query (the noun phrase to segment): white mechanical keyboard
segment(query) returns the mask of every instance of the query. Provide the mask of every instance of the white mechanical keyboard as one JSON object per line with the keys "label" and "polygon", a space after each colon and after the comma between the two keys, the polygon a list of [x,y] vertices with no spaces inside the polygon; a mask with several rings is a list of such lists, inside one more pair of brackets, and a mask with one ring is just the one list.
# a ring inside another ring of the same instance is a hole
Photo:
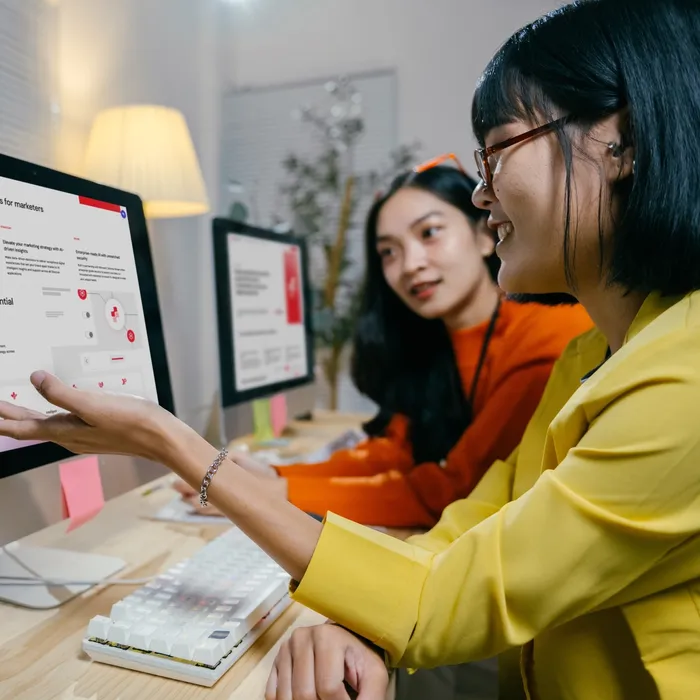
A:
{"label": "white mechanical keyboard", "polygon": [[97,616],[90,621],[82,647],[93,660],[130,669],[210,687],[224,674],[281,614],[290,603],[288,595],[289,576],[239,529],[233,528],[206,545],[192,557],[182,561],[144,586],[113,605],[109,617]]}

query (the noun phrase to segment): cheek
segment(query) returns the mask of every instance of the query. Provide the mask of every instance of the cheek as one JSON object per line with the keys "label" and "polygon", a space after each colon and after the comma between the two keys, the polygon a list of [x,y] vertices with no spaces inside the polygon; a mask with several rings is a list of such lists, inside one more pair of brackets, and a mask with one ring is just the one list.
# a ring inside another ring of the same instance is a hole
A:
{"label": "cheek", "polygon": [[501,169],[501,177],[494,182],[495,193],[507,217],[512,220],[517,229],[549,238],[554,237],[563,230],[566,174],[565,161],[557,140],[544,138],[527,143],[511,154]]}
{"label": "cheek", "polygon": [[444,280],[449,283],[451,290],[460,295],[468,293],[483,269],[483,257],[478,249],[474,234],[469,231],[458,236],[452,237],[450,241],[441,246],[439,258],[435,260],[436,266],[440,268]]}
{"label": "cheek", "polygon": [[397,263],[397,261],[393,261],[383,266],[383,272],[384,278],[387,284],[394,292],[400,296],[403,296],[400,282],[401,278],[400,266]]}

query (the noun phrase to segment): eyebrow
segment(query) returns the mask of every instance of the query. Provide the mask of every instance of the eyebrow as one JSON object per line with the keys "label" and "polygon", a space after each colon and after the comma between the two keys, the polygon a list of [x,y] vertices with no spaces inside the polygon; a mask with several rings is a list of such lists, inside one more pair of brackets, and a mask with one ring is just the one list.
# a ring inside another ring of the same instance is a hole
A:
{"label": "eyebrow", "polygon": [[[419,217],[412,222],[409,226],[410,230],[414,228],[428,219],[435,216],[444,217],[443,213],[437,210],[433,210]],[[379,234],[377,237],[377,243],[387,242],[395,237],[388,234]]]}

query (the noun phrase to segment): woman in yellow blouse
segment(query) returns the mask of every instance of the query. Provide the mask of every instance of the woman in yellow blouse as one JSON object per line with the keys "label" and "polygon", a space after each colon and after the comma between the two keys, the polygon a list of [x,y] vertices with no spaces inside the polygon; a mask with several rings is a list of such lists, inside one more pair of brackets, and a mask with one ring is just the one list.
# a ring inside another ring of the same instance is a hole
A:
{"label": "woman in yellow blouse", "polygon": [[[322,525],[268,492],[264,483],[226,459],[206,490],[208,498],[285,567],[299,584],[293,596],[383,649],[391,665],[419,667],[468,662],[523,645],[522,668],[528,696],[542,700],[690,699],[700,695],[700,290],[700,16],[697,0],[589,0],[564,7],[513,35],[486,70],[474,98],[473,125],[483,148],[476,153],[483,181],[474,202],[490,211],[490,224],[499,232],[500,285],[510,293],[574,293],[605,337],[608,350],[550,423],[542,453],[503,488],[500,509],[485,507],[483,521],[461,524],[441,549],[400,541],[330,514]],[[77,452],[127,452],[161,461],[197,489],[221,456],[196,433],[156,406],[137,399],[106,397],[69,388],[44,373],[35,373],[33,382],[47,399],[70,413],[47,417],[4,404],[0,408],[0,436],[56,441]],[[346,698],[343,680],[359,688],[362,700],[381,699],[388,679],[382,658],[343,628],[328,625],[299,637],[271,679],[269,698]]]}

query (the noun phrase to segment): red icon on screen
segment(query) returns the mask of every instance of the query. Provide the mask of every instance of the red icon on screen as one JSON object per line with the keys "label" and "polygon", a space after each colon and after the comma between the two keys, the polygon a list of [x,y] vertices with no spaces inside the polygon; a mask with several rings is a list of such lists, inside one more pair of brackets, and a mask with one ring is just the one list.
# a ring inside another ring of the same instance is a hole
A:
{"label": "red icon on screen", "polygon": [[16,392],[12,392],[10,395],[13,400],[16,400],[18,395],[17,396]]}
{"label": "red icon on screen", "polygon": [[119,310],[117,306],[114,306],[110,314],[115,324],[119,321]]}
{"label": "red icon on screen", "polygon": [[291,325],[302,323],[302,300],[300,292],[300,266],[298,252],[297,248],[291,248],[285,251],[284,256],[285,294],[286,305],[287,323]]}
{"label": "red icon on screen", "polygon": [[78,291],[78,295],[81,300],[85,300],[87,297],[87,290],[83,289],[79,289]]}
{"label": "red icon on screen", "polygon": [[127,333],[127,338],[130,343],[134,343],[135,341],[135,333],[132,331],[134,330],[128,330]]}
{"label": "red icon on screen", "polygon": [[104,382],[99,382],[98,385],[100,389],[104,388]]}
{"label": "red icon on screen", "polygon": [[127,384],[127,380],[126,378],[122,378],[121,382],[122,386],[126,385]]}

